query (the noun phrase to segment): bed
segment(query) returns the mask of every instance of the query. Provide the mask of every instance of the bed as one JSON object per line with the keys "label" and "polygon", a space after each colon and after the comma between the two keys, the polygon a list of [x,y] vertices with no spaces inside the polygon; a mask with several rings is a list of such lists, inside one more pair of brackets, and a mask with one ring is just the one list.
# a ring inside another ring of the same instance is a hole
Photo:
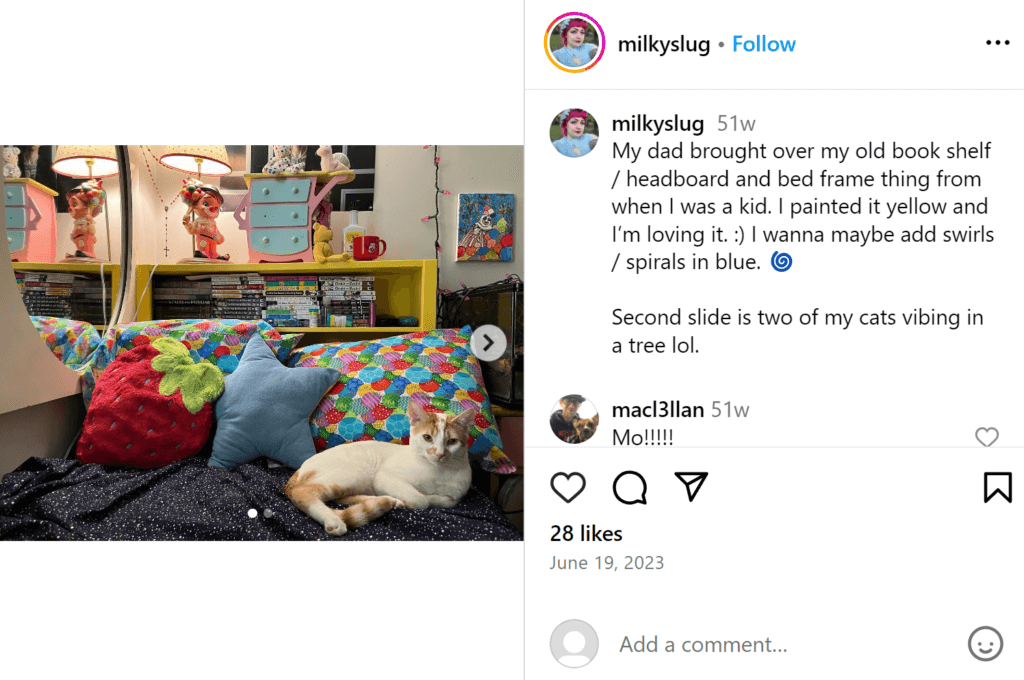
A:
{"label": "bed", "polygon": [[[82,462],[78,459],[30,458],[0,480],[0,540],[523,540],[520,532],[482,491],[474,486],[454,509],[398,510],[338,538],[328,536],[321,525],[293,506],[281,489],[294,470],[273,465],[264,457],[230,470],[209,466],[212,438],[201,452],[161,467],[145,469]],[[294,347],[301,335],[283,336],[263,321],[197,320],[146,322],[119,325],[110,330],[83,371],[83,396],[88,407],[103,373],[117,358],[157,337],[170,337],[186,344],[193,361],[213,364],[226,375],[237,367],[239,354],[251,337],[262,337],[278,358],[292,370],[326,366],[336,368],[341,376],[310,417],[310,434],[318,451],[350,441],[373,439],[407,444],[409,426],[404,414],[410,400],[448,413],[471,407],[479,411],[470,430],[470,452],[485,479],[488,472],[506,473],[515,468],[504,455],[477,360],[468,351],[470,328],[428,331],[370,341]],[[274,398],[273,385],[266,385],[269,400]]]}
{"label": "bed", "polygon": [[243,465],[232,471],[210,467],[202,454],[150,471],[83,463],[76,460],[30,458],[0,480],[0,540],[181,540],[198,541],[231,540],[260,541],[297,540],[522,541],[521,534],[485,494],[473,487],[459,505],[450,509],[432,508],[419,511],[400,509],[340,537],[328,536],[321,525],[293,506],[280,490],[293,471],[283,467],[269,467],[265,462]]}

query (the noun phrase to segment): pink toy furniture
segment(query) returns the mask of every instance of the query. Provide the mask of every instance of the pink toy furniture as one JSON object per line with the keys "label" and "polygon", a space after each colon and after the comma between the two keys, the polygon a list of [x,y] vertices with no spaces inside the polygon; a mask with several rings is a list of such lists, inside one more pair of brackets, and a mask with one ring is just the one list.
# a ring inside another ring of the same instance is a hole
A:
{"label": "pink toy furniture", "polygon": [[31,179],[23,178],[9,178],[4,180],[4,201],[8,246],[12,261],[25,262],[54,262],[56,253],[56,208],[54,200],[58,193]]}
{"label": "pink toy furniture", "polygon": [[234,212],[240,229],[246,231],[250,263],[313,262],[313,226],[315,209],[335,185],[351,182],[356,176],[350,169],[327,173],[307,172],[283,174],[248,174],[244,176],[250,189]]}

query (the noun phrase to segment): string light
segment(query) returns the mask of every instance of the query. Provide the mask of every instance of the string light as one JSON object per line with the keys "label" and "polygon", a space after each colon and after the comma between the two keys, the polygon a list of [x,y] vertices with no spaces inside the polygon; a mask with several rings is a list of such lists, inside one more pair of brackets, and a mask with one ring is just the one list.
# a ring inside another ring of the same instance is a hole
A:
{"label": "string light", "polygon": [[[428,222],[433,221],[435,225],[435,261],[440,275],[440,263],[439,258],[440,254],[443,250],[440,243],[439,200],[439,196],[443,195],[447,196],[452,194],[450,191],[441,189],[439,185],[439,177],[440,157],[437,145],[433,146],[434,155],[435,177],[435,210],[434,214],[425,216],[421,218],[421,222]],[[440,295],[438,295],[438,311],[440,311],[441,305]],[[431,145],[424,145],[423,150],[431,148]],[[437,292],[441,292],[440,288]]]}
{"label": "string light", "polygon": [[464,280],[459,282],[460,288],[456,290],[446,289],[439,289],[440,295],[438,319],[444,323],[448,323],[460,310],[462,303],[470,299],[470,294],[484,294],[496,290],[504,290],[509,283],[516,283],[522,286],[522,280],[517,274],[506,274],[503,280],[496,281],[492,283],[476,287],[469,287]]}

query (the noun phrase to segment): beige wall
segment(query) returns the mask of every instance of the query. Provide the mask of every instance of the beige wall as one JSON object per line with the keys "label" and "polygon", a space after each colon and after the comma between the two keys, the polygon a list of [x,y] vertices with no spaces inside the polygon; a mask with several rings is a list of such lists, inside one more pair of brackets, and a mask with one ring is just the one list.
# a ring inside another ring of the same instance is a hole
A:
{"label": "beige wall", "polygon": [[[442,288],[456,288],[461,280],[472,286],[486,284],[502,278],[508,273],[523,274],[523,146],[447,146],[440,148],[440,186],[452,194],[440,197],[441,254],[439,284]],[[434,213],[434,182],[433,149],[424,149],[420,146],[378,146],[376,159],[375,208],[373,212],[360,214],[359,223],[388,242],[387,259],[432,259],[434,255],[434,224],[421,222],[421,217]],[[160,166],[147,152],[143,158],[141,147],[132,147],[135,212],[135,249],[138,263],[172,263],[191,254],[191,239],[181,226],[184,205],[175,199],[185,175]],[[454,261],[456,248],[458,193],[498,192],[515,194],[515,257],[512,263],[458,263]],[[226,240],[218,251],[231,254],[233,261],[247,261],[244,235],[230,213],[219,219],[218,225]],[[335,252],[341,252],[341,232],[349,223],[348,212],[332,215]],[[171,203],[166,226],[161,198]],[[159,156],[163,146],[149,146],[154,155]],[[216,178],[206,178],[212,184],[220,184]],[[170,252],[164,253],[165,235]],[[152,179],[146,167],[146,159],[152,172]]]}

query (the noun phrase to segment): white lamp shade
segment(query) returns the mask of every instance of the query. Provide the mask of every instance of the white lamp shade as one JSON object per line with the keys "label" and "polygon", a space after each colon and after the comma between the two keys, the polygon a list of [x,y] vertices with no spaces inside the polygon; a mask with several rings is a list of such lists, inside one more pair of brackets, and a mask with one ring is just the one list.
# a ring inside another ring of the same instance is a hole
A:
{"label": "white lamp shade", "polygon": [[[58,145],[52,168],[56,172],[63,175],[78,178],[99,178],[108,177],[118,174],[118,167],[115,146]],[[87,161],[93,161],[90,175],[90,168]]]}
{"label": "white lamp shade", "polygon": [[[167,145],[160,158],[160,163],[170,168],[191,174],[200,171],[205,176],[223,176],[232,172],[225,146]],[[197,164],[196,159],[202,159],[201,167]]]}

